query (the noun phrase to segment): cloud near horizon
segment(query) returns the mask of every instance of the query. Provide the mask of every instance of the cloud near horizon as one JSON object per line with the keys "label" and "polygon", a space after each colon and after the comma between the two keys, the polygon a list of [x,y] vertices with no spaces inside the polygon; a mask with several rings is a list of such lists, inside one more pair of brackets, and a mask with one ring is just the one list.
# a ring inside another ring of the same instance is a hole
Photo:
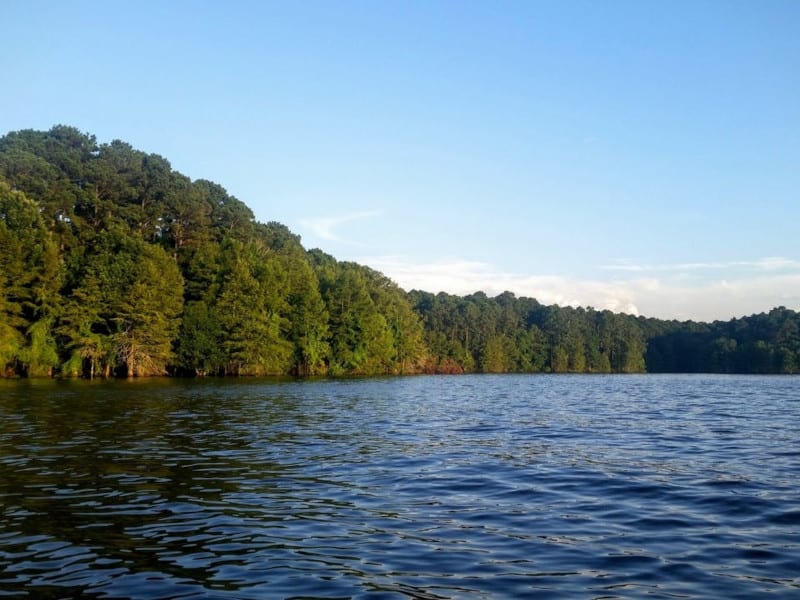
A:
{"label": "cloud near horizon", "polygon": [[[503,272],[484,262],[461,260],[415,263],[401,257],[371,257],[359,261],[383,272],[406,290],[417,289],[437,293],[442,291],[463,296],[480,290],[492,296],[509,290],[519,296],[532,297],[545,304],[557,304],[561,306],[588,306],[636,315],[669,319],[708,321],[728,319],[765,311],[781,305],[800,310],[800,262],[787,259],[765,259],[758,261],[743,261],[735,266],[755,267],[748,273],[730,273],[731,277],[689,284],[679,277],[638,276],[629,278],[599,279],[582,279],[564,276],[539,276]],[[768,268],[770,264],[781,265],[778,273]]]}
{"label": "cloud near horizon", "polygon": [[641,265],[622,261],[617,264],[600,266],[601,270],[638,273],[651,272],[686,272],[716,270],[745,269],[767,271],[800,270],[800,261],[783,257],[767,257],[756,260],[717,262],[679,263],[669,264]]}

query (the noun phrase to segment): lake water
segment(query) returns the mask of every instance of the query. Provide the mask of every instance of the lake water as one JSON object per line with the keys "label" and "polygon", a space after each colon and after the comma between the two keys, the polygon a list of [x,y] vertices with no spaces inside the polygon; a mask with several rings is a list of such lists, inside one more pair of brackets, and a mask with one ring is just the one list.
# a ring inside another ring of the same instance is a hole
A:
{"label": "lake water", "polygon": [[270,382],[259,380],[90,382],[0,381],[0,596],[133,598],[565,598],[800,598],[800,378],[715,376],[543,376],[472,376]]}

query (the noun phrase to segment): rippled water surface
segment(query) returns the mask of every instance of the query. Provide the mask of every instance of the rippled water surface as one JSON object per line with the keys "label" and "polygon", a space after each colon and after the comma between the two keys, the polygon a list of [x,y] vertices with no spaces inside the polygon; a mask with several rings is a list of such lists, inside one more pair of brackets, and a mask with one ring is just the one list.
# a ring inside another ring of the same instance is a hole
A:
{"label": "rippled water surface", "polygon": [[329,381],[0,382],[0,596],[134,598],[476,598],[499,597],[660,598],[800,598],[800,378],[697,376],[465,376]]}

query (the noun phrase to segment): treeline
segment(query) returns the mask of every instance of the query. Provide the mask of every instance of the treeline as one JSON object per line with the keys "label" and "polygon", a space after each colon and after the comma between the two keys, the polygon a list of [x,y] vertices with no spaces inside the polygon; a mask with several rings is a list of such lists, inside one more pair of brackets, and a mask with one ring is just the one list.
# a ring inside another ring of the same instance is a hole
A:
{"label": "treeline", "polygon": [[381,274],[359,265],[339,262],[319,251],[306,252],[298,238],[280,223],[257,223],[250,209],[218,185],[204,180],[193,181],[174,171],[163,157],[138,151],[120,140],[105,145],[71,127],[57,126],[47,132],[19,131],[0,138],[0,369],[5,375],[142,376],[161,374],[237,375],[402,373],[418,371],[425,357],[422,325],[403,291]]}
{"label": "treeline", "polygon": [[380,273],[358,264],[338,261],[319,250],[305,251],[299,238],[279,223],[257,223],[250,209],[213,182],[190,179],[173,170],[165,158],[139,151],[118,140],[105,145],[73,128],[60,125],[46,132],[24,130],[0,137],[0,374],[7,376],[279,375],[358,374],[437,372],[637,372],[648,371],[797,372],[800,368],[799,314],[786,309],[724,323],[703,324],[667,322],[587,309],[548,306],[507,293],[491,299],[480,293],[465,297],[404,291]]}
{"label": "treeline", "polygon": [[638,320],[634,317],[589,309],[540,305],[535,299],[516,298],[510,291],[491,299],[481,292],[463,298],[442,293],[437,295],[414,291],[410,296],[425,325],[427,347],[435,361],[434,370],[449,372],[475,371],[484,372],[557,372],[632,373],[645,371],[644,356],[646,341]]}
{"label": "treeline", "polygon": [[545,306],[530,298],[518,298],[508,292],[491,299],[481,292],[465,297],[414,291],[408,294],[425,325],[425,338],[435,370],[442,372],[566,372],[579,373],[694,372],[780,374],[800,373],[800,313],[780,307],[763,314],[722,322],[704,323],[668,321],[583,308]]}
{"label": "treeline", "polygon": [[713,323],[683,323],[648,320],[644,330],[648,332],[646,359],[647,370],[651,372],[696,372],[772,374],[800,374],[800,313],[783,307],[778,307],[768,312],[728,321],[717,321]]}

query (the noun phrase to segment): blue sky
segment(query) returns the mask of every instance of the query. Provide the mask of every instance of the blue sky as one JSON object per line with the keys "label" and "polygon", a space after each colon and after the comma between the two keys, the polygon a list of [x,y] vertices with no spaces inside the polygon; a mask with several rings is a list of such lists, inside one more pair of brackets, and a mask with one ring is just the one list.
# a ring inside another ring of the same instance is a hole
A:
{"label": "blue sky", "polygon": [[458,293],[512,291],[547,303],[578,304],[668,318],[726,319],[783,305],[800,310],[800,4],[796,1],[566,1],[162,2],[45,2],[6,0],[3,4],[3,48],[0,52],[0,132],[65,123],[96,135],[101,143],[120,138],[143,150],[164,155],[181,173],[218,182],[252,208],[260,221],[280,221],[302,236],[304,245],[381,269],[404,287]]}

